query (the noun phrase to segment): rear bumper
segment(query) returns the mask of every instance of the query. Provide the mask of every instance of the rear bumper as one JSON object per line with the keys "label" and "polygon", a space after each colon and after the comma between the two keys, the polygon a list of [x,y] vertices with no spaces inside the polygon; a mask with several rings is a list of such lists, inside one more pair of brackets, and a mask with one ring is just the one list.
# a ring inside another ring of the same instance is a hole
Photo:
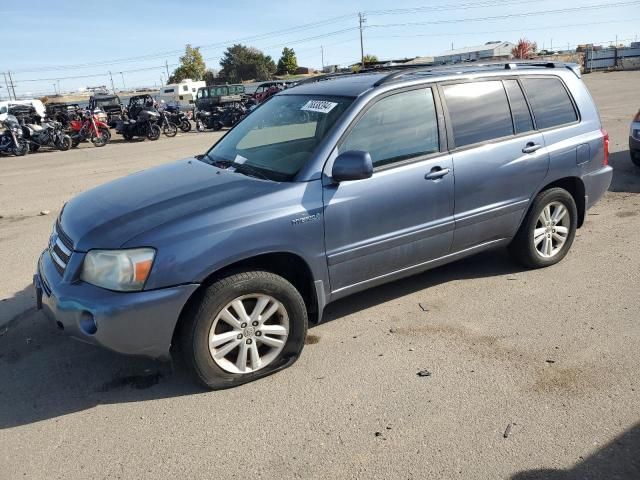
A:
{"label": "rear bumper", "polygon": [[79,281],[72,283],[65,283],[53,265],[50,255],[45,251],[40,257],[34,280],[39,308],[60,327],[71,336],[82,341],[101,346],[119,353],[146,356],[154,358],[168,358],[173,333],[183,307],[193,292],[198,288],[197,284],[184,285],[150,291],[134,292],[113,292]]}
{"label": "rear bumper", "polygon": [[607,165],[602,167],[599,169],[583,176],[582,178],[585,188],[585,203],[586,209],[591,208],[604,194],[608,189],[612,181],[613,171],[612,167]]}

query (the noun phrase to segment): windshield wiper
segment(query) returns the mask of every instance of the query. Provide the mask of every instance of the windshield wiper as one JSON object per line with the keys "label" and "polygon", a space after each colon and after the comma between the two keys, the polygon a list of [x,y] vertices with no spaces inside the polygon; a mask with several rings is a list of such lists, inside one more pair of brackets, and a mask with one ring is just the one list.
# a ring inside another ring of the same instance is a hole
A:
{"label": "windshield wiper", "polygon": [[256,177],[267,180],[272,180],[268,176],[262,173],[261,169],[252,166],[245,163],[243,164],[232,162],[230,166],[234,167],[235,171],[236,172],[247,175]]}

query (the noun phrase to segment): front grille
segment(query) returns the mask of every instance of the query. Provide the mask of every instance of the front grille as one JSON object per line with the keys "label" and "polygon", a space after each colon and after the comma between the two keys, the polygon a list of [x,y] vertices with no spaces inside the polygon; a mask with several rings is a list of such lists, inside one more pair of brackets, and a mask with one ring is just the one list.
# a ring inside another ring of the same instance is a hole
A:
{"label": "front grille", "polygon": [[65,270],[73,251],[73,243],[66,233],[61,228],[59,221],[57,221],[54,228],[49,246],[49,252],[56,268],[61,275],[63,274]]}

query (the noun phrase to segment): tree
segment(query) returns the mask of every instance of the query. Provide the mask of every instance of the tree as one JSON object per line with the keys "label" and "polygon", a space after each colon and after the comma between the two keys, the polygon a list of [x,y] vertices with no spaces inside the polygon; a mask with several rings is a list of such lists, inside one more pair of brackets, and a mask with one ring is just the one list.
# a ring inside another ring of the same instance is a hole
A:
{"label": "tree", "polygon": [[262,81],[271,79],[277,70],[276,65],[272,58],[255,48],[249,47],[239,44],[235,44],[224,52],[223,57],[220,63],[222,67],[219,75],[227,82],[233,83],[253,79],[258,81]]}
{"label": "tree", "polygon": [[192,47],[188,43],[185,48],[185,54],[180,59],[180,66],[175,69],[172,75],[168,78],[168,83],[178,83],[185,79],[190,79],[198,81],[203,79],[206,71],[206,65],[198,47]]}
{"label": "tree", "polygon": [[285,47],[282,52],[282,55],[278,62],[277,68],[277,72],[279,75],[294,74],[298,68],[296,55],[293,49]]}
{"label": "tree", "polygon": [[218,77],[218,73],[216,70],[212,69],[207,69],[203,77],[204,82],[205,81],[207,86],[213,85],[217,83]]}
{"label": "tree", "polygon": [[367,64],[375,63],[379,61],[377,56],[370,54],[366,54],[364,57],[364,66],[366,67]]}
{"label": "tree", "polygon": [[522,37],[518,42],[516,46],[512,49],[511,54],[515,59],[528,59],[532,58],[535,54],[537,50],[537,44],[528,40]]}

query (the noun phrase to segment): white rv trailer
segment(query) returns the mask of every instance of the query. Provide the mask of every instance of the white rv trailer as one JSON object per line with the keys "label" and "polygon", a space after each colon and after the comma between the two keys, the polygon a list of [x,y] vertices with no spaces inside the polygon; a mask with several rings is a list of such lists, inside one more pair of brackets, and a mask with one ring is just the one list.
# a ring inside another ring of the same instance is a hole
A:
{"label": "white rv trailer", "polygon": [[195,108],[195,99],[198,88],[207,86],[205,81],[194,81],[190,79],[186,79],[178,83],[170,84],[160,87],[159,93],[157,99],[159,101],[163,101],[168,105],[178,105],[181,110],[187,110]]}

